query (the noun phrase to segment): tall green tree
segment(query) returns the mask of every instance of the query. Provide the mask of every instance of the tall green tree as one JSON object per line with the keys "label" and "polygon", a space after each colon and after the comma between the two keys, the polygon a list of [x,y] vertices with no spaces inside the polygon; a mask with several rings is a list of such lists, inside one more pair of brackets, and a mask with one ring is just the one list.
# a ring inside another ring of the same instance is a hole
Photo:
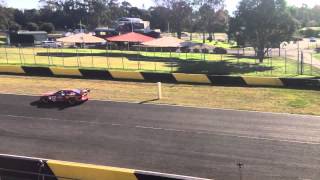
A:
{"label": "tall green tree", "polygon": [[237,23],[234,31],[242,34],[245,42],[248,42],[255,49],[259,62],[263,62],[266,52],[271,48],[275,47],[279,47],[281,42],[286,41],[290,39],[297,28],[297,23],[288,12],[287,6],[285,0],[242,0],[239,5],[238,9],[235,13],[235,21],[239,22]]}
{"label": "tall green tree", "polygon": [[29,22],[28,24],[27,22],[26,29],[30,31],[35,31],[39,30],[39,28],[37,24],[33,22]]}
{"label": "tall green tree", "polygon": [[178,38],[181,38],[182,31],[187,29],[189,24],[189,21],[192,16],[193,9],[192,9],[190,1],[184,0],[160,0],[155,2],[159,5],[158,6],[167,8],[169,10],[169,14],[168,19],[169,19],[168,24],[170,25],[170,29],[177,33]]}

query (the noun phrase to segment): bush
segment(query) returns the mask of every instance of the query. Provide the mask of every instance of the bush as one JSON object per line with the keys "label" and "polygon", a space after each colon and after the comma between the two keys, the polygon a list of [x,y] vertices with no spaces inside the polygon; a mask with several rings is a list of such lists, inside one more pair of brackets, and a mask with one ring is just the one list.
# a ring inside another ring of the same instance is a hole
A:
{"label": "bush", "polygon": [[40,30],[45,31],[48,33],[50,33],[54,31],[55,29],[54,25],[51,23],[43,23],[42,25],[41,23]]}
{"label": "bush", "polygon": [[37,24],[32,22],[28,22],[30,23],[27,23],[26,28],[27,30],[32,31],[37,31],[39,28]]}
{"label": "bush", "polygon": [[216,54],[227,54],[227,50],[223,48],[219,47],[217,47],[212,51]]}

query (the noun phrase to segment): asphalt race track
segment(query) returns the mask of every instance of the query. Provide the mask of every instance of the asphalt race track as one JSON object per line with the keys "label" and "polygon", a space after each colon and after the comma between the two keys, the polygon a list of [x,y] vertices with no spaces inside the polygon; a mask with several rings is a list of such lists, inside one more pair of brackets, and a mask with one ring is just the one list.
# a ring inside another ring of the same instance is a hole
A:
{"label": "asphalt race track", "polygon": [[36,103],[37,97],[9,95],[0,95],[0,153],[82,162],[137,169],[209,178],[214,178],[218,180],[238,180],[240,172],[237,163],[244,163],[242,170],[243,180],[301,180],[305,179],[316,180],[320,179],[320,117],[224,110],[217,110],[177,107],[158,105],[136,104],[113,102],[90,101],[78,106],[71,107],[63,106],[43,106]]}

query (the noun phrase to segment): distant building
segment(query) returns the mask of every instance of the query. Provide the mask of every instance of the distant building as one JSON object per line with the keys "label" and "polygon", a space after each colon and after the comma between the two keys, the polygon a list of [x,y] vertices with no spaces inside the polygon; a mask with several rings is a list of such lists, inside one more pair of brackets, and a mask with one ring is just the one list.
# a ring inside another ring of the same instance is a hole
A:
{"label": "distant building", "polygon": [[107,27],[99,27],[101,28],[97,28],[93,31],[95,32],[95,36],[106,39],[107,38],[112,37],[120,34],[119,33],[119,32],[114,29],[111,29]]}
{"label": "distant building", "polygon": [[9,33],[8,40],[8,44],[12,44],[15,45],[19,44],[24,45],[40,45],[42,42],[47,40],[48,39],[48,35],[47,32],[43,31],[20,31],[16,32],[13,32]]}
{"label": "distant building", "polygon": [[115,22],[114,28],[100,27],[95,29],[95,36],[106,39],[107,38],[121,34],[129,33],[130,32],[134,32],[149,36],[154,38],[158,38],[160,37],[160,33],[150,29],[150,22],[148,21],[143,21],[142,19],[138,18],[122,17]]}
{"label": "distant building", "polygon": [[125,17],[118,19],[116,24],[117,24],[116,30],[119,32],[124,32],[124,33],[128,32],[132,32],[136,30],[150,30],[150,22],[146,21],[143,21],[143,20],[139,18],[134,18]]}

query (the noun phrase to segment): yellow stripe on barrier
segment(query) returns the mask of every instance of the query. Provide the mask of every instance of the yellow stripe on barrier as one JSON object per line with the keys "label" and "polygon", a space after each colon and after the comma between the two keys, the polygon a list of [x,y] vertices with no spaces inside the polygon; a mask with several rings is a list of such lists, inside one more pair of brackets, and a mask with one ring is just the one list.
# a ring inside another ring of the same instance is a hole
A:
{"label": "yellow stripe on barrier", "polygon": [[111,75],[114,79],[125,79],[140,80],[144,80],[144,78],[141,74],[140,72],[133,72],[133,71],[131,72],[127,71],[129,72],[125,71],[109,71]]}
{"label": "yellow stripe on barrier", "polygon": [[191,74],[177,73],[173,73],[173,75],[178,82],[196,83],[210,84],[212,82],[208,79],[207,75],[203,74]]}
{"label": "yellow stripe on barrier", "polygon": [[267,77],[242,77],[246,83],[248,85],[252,85],[269,86],[284,86],[284,85],[280,79],[279,78]]}
{"label": "yellow stripe on barrier", "polygon": [[54,75],[58,75],[73,76],[82,76],[82,75],[78,69],[61,68],[57,67],[50,67],[50,69]]}
{"label": "yellow stripe on barrier", "polygon": [[[47,164],[50,168],[54,174],[55,176],[62,177],[85,180],[104,180],[102,179],[109,180],[137,180],[136,176],[134,174],[134,170],[128,169],[119,168],[103,166],[92,165],[79,163],[68,162],[52,160],[47,160]],[[59,178],[59,180],[64,180],[63,178]]]}
{"label": "yellow stripe on barrier", "polygon": [[11,73],[24,74],[25,72],[21,66],[0,66],[0,72],[5,73]]}

